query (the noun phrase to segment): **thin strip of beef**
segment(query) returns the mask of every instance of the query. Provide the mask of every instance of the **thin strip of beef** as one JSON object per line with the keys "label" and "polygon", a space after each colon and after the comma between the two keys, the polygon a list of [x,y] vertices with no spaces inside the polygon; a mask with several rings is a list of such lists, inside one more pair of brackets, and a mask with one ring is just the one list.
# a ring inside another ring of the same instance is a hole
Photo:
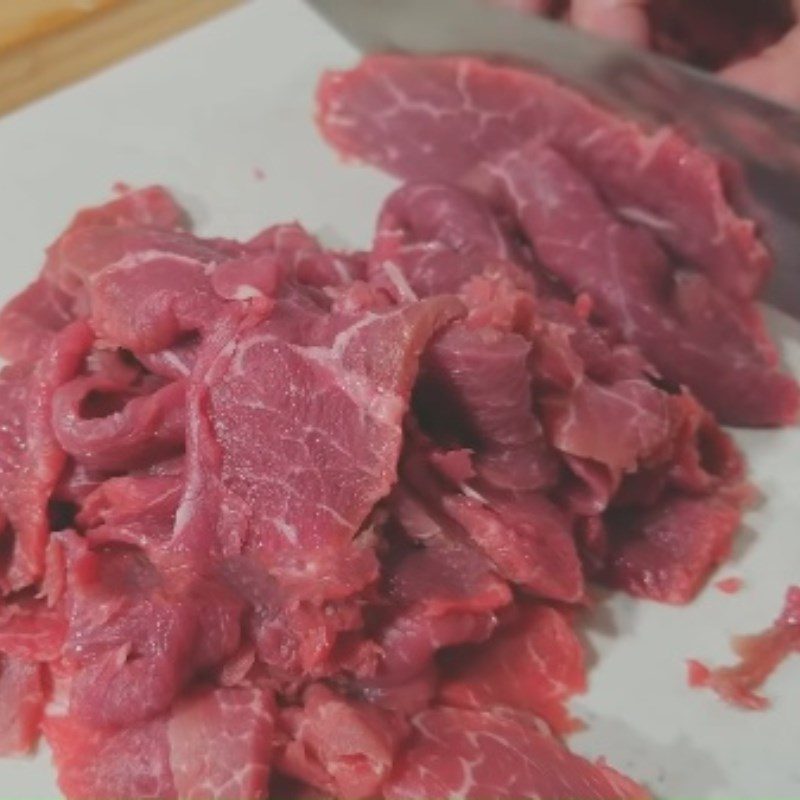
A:
{"label": "thin strip of beef", "polygon": [[183,491],[183,478],[181,474],[171,475],[128,475],[106,479],[83,500],[76,522],[83,529],[92,545],[107,544],[113,542],[133,545],[143,550],[153,562],[157,563],[172,535],[175,516]]}
{"label": "thin strip of beef", "polygon": [[500,706],[531,713],[541,718],[558,734],[568,733],[579,725],[570,716],[564,704],[575,694],[586,690],[586,679],[583,649],[566,614],[550,606],[525,604],[515,609],[516,615],[487,642],[479,647],[464,648],[453,652],[445,663],[444,678],[439,694],[440,702],[446,705],[480,710]]}
{"label": "thin strip of beef", "polygon": [[185,217],[183,210],[179,207],[170,193],[160,186],[152,186],[137,190],[127,191],[119,197],[98,206],[83,209],[76,214],[64,232],[48,249],[46,262],[43,269],[43,277],[74,296],[82,281],[80,274],[73,274],[70,259],[63,259],[62,246],[69,236],[82,228],[95,227],[123,228],[128,227],[147,227],[167,231],[182,228]]}
{"label": "thin strip of beef", "polygon": [[248,251],[273,255],[285,270],[287,275],[303,285],[318,287],[347,285],[366,276],[367,255],[362,253],[347,253],[323,248],[318,241],[298,223],[271,226],[245,243]]}
{"label": "thin strip of beef", "polygon": [[[319,87],[320,123],[329,140],[346,155],[355,155],[409,179],[463,181],[481,161],[513,158],[526,144],[532,149],[553,146],[575,165],[588,189],[610,204],[602,231],[583,231],[580,204],[539,236],[536,249],[565,240],[581,258],[571,271],[569,285],[577,285],[576,269],[591,293],[600,292],[598,310],[623,334],[642,346],[646,354],[667,377],[687,384],[726,420],[737,424],[780,425],[795,419],[800,399],[796,383],[775,368],[775,348],[769,340],[752,297],[768,271],[769,259],[752,223],[737,216],[728,203],[717,163],[673,133],[663,132],[650,136],[597,108],[574,93],[537,75],[470,59],[416,59],[399,56],[375,56],[349,72],[328,74]],[[541,185],[517,177],[512,206],[539,192],[539,212],[544,215],[553,186],[558,190],[554,200],[567,188],[555,179]],[[611,265],[619,274],[610,273],[608,262],[618,254],[603,250],[620,230],[627,231],[627,256]],[[663,285],[673,266],[655,242],[656,237],[676,256],[677,270],[669,293]],[[638,323],[632,328],[622,303],[638,310]],[[585,242],[601,233],[604,237],[596,248]],[[732,358],[718,358],[717,347],[723,346]],[[562,271],[546,263],[560,278]]]}
{"label": "thin strip of beef", "polygon": [[85,541],[72,534],[63,537],[67,550],[67,577],[66,603],[69,625],[63,664],[70,670],[69,713],[87,725],[110,728],[133,724],[152,717],[169,707],[180,691],[198,671],[210,669],[232,655],[239,646],[242,602],[220,583],[199,576],[159,573],[143,554],[133,549],[117,547],[90,551]]}
{"label": "thin strip of beef", "polygon": [[474,450],[476,470],[480,476],[494,487],[510,491],[534,491],[553,486],[559,475],[559,463],[543,434],[540,423],[534,412],[534,398],[529,363],[532,345],[522,336],[485,327],[476,329],[457,324],[436,339],[426,353],[419,382],[415,390],[415,410],[426,430],[452,436],[455,443]]}
{"label": "thin strip of beef", "polygon": [[486,204],[480,199],[455,186],[433,183],[408,183],[388,196],[381,210],[369,263],[369,282],[387,288],[394,297],[403,297],[405,286],[396,284],[400,279],[413,293],[423,297],[446,293],[458,293],[470,276],[482,274],[492,260],[509,260],[513,248]]}
{"label": "thin strip of beef", "polygon": [[59,771],[59,785],[69,800],[95,800],[99,797],[112,797],[119,800],[174,800],[181,797],[202,800],[226,800],[234,797],[243,800],[257,800],[264,796],[269,779],[275,711],[271,691],[255,688],[199,689],[180,702],[169,713],[145,722],[114,730],[100,729],[86,725],[72,716],[50,714],[44,721],[44,734],[53,751]]}
{"label": "thin strip of beef", "polygon": [[43,673],[44,667],[37,663],[6,655],[0,652],[0,756],[16,756],[30,753],[39,738],[39,728],[46,699]]}
{"label": "thin strip of beef", "polygon": [[571,602],[578,600],[583,594],[583,579],[572,533],[571,520],[541,492],[504,492],[487,485],[481,486],[479,491],[469,486],[455,487],[438,477],[426,445],[417,436],[417,442],[408,451],[403,461],[402,473],[404,482],[425,502],[426,506],[456,525],[463,535],[489,559],[503,578],[532,593],[556,600]]}
{"label": "thin strip of beef", "polygon": [[533,143],[480,167],[470,181],[516,215],[543,265],[577,294],[585,292],[594,299],[597,315],[627,340],[636,343],[669,380],[690,386],[700,399],[728,423],[775,426],[792,420],[800,399],[795,381],[775,368],[773,355],[759,344],[764,332],[754,325],[751,315],[695,272],[675,270],[648,231],[617,220],[584,177],[552,149]]}
{"label": "thin strip of beef", "polygon": [[354,70],[326,73],[318,88],[318,121],[323,134],[342,154],[363,159],[405,179],[458,182],[475,164],[532,140],[550,143],[570,157],[607,195],[617,210],[643,222],[677,252],[710,276],[715,284],[738,297],[752,297],[769,270],[770,259],[751,222],[738,216],[729,205],[719,166],[715,160],[670,130],[647,135],[634,125],[597,107],[575,92],[533,72],[492,64],[469,57],[416,58],[399,55],[379,55],[366,58]]}
{"label": "thin strip of beef", "polygon": [[52,599],[24,596],[12,601],[6,600],[0,608],[0,652],[17,659],[28,662],[51,662],[57,660],[61,654],[67,633],[67,621],[65,611],[62,604],[58,603],[59,596]]}
{"label": "thin strip of beef", "polygon": [[686,603],[694,597],[711,570],[729,554],[733,536],[741,521],[741,500],[735,492],[729,498],[724,492],[704,497],[667,495],[651,508],[613,511],[605,518],[610,534],[610,552],[605,579],[613,585],[624,589],[631,594],[669,603]]}
{"label": "thin strip of beef", "polygon": [[[352,632],[357,638],[364,625],[363,613],[364,603],[359,592],[377,580],[379,567],[370,538],[359,537],[352,547],[339,556],[335,564],[329,564],[324,579],[313,591],[305,587],[285,587],[257,560],[246,556],[228,557],[218,569],[222,579],[249,605],[245,622],[247,639],[251,642],[260,665],[271,678],[289,691],[313,678],[330,678],[341,672],[342,666],[336,650],[342,639]],[[361,649],[357,640],[352,657],[357,662],[362,654],[367,662],[366,669],[370,673],[375,648],[368,644]]]}
{"label": "thin strip of beef", "polygon": [[0,312],[0,357],[10,361],[33,361],[38,359],[52,340],[54,335],[74,319],[71,297],[45,278],[39,278],[8,302]]}
{"label": "thin strip of beef", "polygon": [[52,408],[54,392],[62,385],[74,377],[81,367],[93,341],[92,331],[84,321],[76,321],[58,333],[40,361],[30,369],[11,367],[4,371],[4,389],[11,404],[6,410],[13,416],[7,429],[8,447],[0,476],[0,495],[5,513],[14,531],[13,550],[6,578],[11,589],[20,589],[43,577],[46,545],[49,533],[48,504],[66,462],[66,455],[55,437],[52,427]]}
{"label": "thin strip of beef", "polygon": [[382,311],[350,315],[329,312],[307,293],[291,290],[266,320],[222,320],[217,331],[208,338],[199,357],[188,399],[187,485],[176,528],[176,544],[203,554],[250,552],[283,581],[323,587],[326,573],[347,547],[376,502],[388,493],[395,478],[402,436],[401,424],[422,351],[433,332],[461,313],[461,305],[453,298],[441,298]]}
{"label": "thin strip of beef", "polygon": [[[93,376],[81,376],[60,387],[53,397],[53,414],[54,432],[62,448],[80,464],[89,469],[119,472],[143,467],[180,453],[184,442],[186,381],[176,381],[143,394],[141,388],[122,385],[101,374]],[[106,413],[103,404],[110,406],[110,413]]]}
{"label": "thin strip of beef", "polygon": [[533,716],[499,710],[475,711],[450,708],[435,708],[418,714],[412,721],[414,733],[397,760],[392,773],[384,788],[385,800],[417,800],[421,798],[461,797],[467,800],[542,798],[550,800],[647,800],[647,793],[630,780],[603,764],[593,764],[571,753],[557,740],[541,731],[539,721]]}
{"label": "thin strip of beef", "polygon": [[182,332],[201,328],[210,323],[224,301],[213,290],[209,277],[215,266],[229,259],[227,254],[185,233],[130,227],[117,228],[96,226],[82,228],[64,237],[60,246],[60,256],[69,274],[87,294],[88,314],[99,337],[108,343],[137,352],[150,353],[171,346]]}
{"label": "thin strip of beef", "polygon": [[305,692],[302,708],[287,708],[282,715],[282,725],[289,735],[289,741],[279,754],[278,765],[282,771],[336,797],[360,799],[375,797],[392,767],[397,747],[408,731],[400,716],[359,701],[348,700],[321,684],[314,684]]}

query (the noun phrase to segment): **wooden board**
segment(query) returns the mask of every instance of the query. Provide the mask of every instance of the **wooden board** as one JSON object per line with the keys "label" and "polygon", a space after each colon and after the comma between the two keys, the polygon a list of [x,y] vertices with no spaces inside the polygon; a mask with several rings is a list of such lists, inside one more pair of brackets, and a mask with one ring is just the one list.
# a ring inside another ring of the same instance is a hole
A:
{"label": "wooden board", "polygon": [[0,114],[75,80],[236,4],[242,0],[0,0]]}

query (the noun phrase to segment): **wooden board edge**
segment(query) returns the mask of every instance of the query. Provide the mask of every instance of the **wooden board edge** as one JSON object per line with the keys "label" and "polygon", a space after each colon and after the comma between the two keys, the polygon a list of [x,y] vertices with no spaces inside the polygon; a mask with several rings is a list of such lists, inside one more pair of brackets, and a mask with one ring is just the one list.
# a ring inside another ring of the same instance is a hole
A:
{"label": "wooden board edge", "polygon": [[241,4],[242,0],[135,0],[105,9],[89,17],[82,22],[0,55],[0,116],[26,103],[82,78],[185,29]]}

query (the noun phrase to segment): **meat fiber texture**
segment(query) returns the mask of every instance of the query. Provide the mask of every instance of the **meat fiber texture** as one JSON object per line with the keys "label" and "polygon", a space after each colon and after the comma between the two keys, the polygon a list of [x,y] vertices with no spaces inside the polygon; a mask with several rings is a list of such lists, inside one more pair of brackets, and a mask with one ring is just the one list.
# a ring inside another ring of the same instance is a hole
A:
{"label": "meat fiber texture", "polygon": [[322,83],[322,126],[340,146],[413,179],[387,199],[368,251],[328,250],[296,223],[271,227],[246,242],[194,237],[167,191],[154,186],[80,213],[49,250],[40,277],[0,313],[0,351],[11,363],[0,374],[0,752],[25,753],[43,732],[53,751],[61,788],[68,798],[474,798],[643,798],[647,792],[603,763],[591,763],[568,751],[561,738],[577,726],[564,704],[587,683],[576,629],[589,578],[665,603],[688,602],[727,552],[748,496],[741,457],[698,395],[728,420],[778,424],[794,414],[798,389],[778,369],[752,300],[769,264],[753,226],[730,210],[712,160],[670,134],[648,138],[538,77],[467,61],[411,61],[386,57]]}

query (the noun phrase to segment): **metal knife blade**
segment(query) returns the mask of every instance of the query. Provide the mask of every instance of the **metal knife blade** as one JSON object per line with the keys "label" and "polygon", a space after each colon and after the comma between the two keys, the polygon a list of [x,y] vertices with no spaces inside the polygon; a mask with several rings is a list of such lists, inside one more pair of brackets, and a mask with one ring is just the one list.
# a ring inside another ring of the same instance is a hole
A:
{"label": "metal knife blade", "polygon": [[745,211],[758,220],[775,255],[777,267],[765,296],[768,301],[800,320],[800,110],[787,107],[728,84],[707,73],[662,56],[589,35],[543,18],[492,6],[484,0],[307,0],[331,25],[364,52],[398,51],[416,54],[450,53],[477,54],[532,66],[570,84],[602,104],[648,125],[673,125],[742,167],[746,190],[738,199]]}

